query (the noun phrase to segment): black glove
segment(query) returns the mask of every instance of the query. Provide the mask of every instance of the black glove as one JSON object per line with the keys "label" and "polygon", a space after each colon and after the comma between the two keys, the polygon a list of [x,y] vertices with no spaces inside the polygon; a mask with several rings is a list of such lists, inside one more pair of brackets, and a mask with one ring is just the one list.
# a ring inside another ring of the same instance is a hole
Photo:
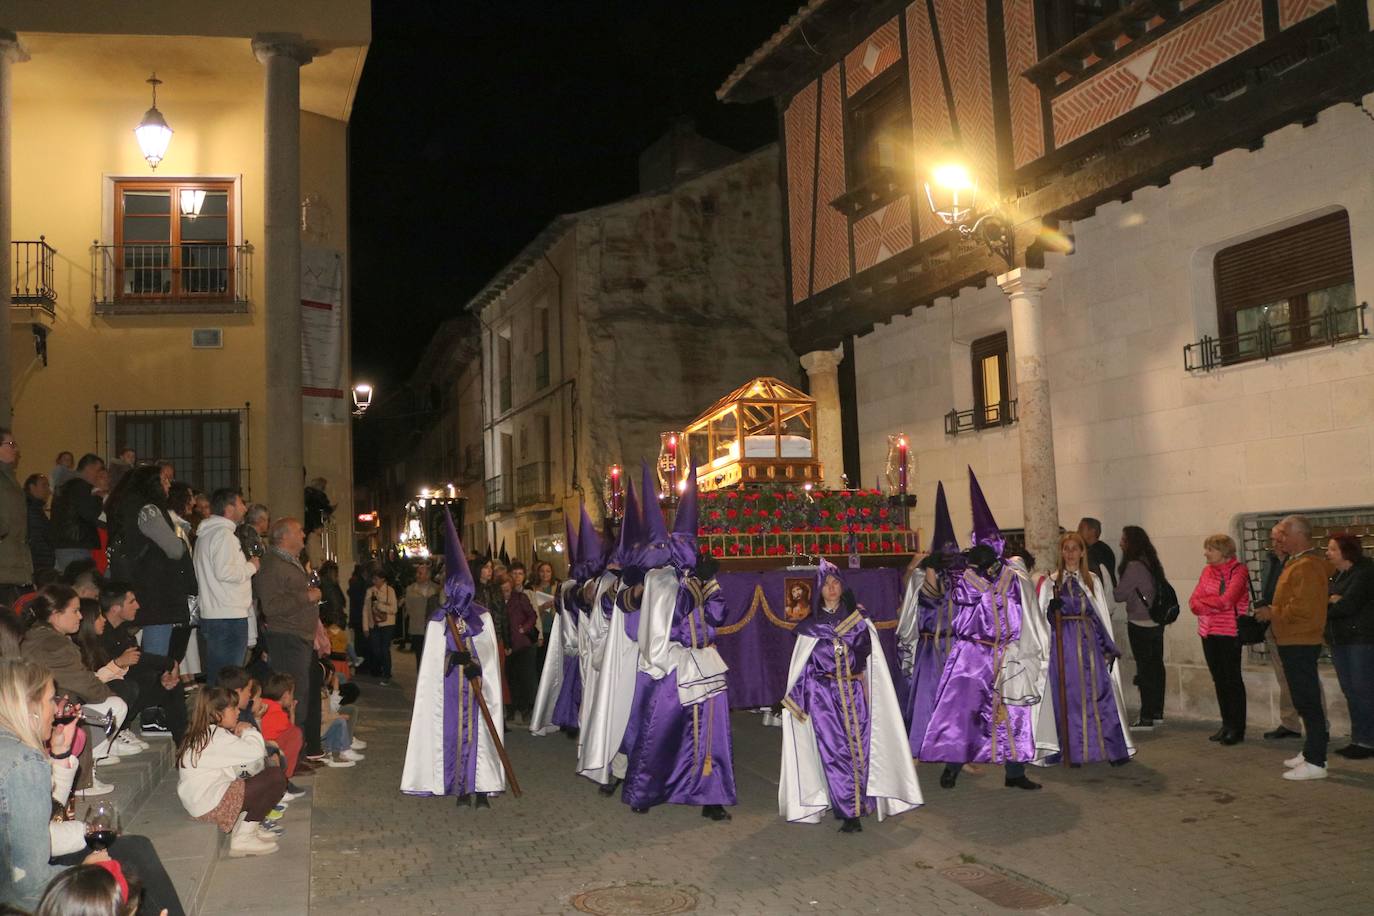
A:
{"label": "black glove", "polygon": [[638,567],[631,566],[625,568],[622,572],[620,577],[622,587],[627,588],[632,588],[643,583],[646,575],[646,570]]}
{"label": "black glove", "polygon": [[694,572],[695,577],[704,583],[714,578],[720,569],[720,562],[715,558],[708,555],[699,558],[696,565]]}
{"label": "black glove", "polygon": [[446,653],[445,663],[444,676],[446,679],[461,663],[458,659],[459,653],[450,651]]}
{"label": "black glove", "polygon": [[773,704],[770,710],[773,716],[780,716],[783,709],[783,704],[780,702]]}
{"label": "black glove", "polygon": [[481,678],[482,672],[480,665],[474,664],[466,664],[463,669],[463,674],[468,680],[473,681]]}
{"label": "black glove", "polygon": [[929,554],[919,562],[918,568],[923,569],[932,569],[938,571],[942,571],[948,568],[949,564],[949,557],[942,551],[937,551]]}
{"label": "black glove", "polygon": [[465,666],[472,662],[472,656],[466,649],[459,649],[450,654],[455,655],[457,664],[460,665]]}
{"label": "black glove", "polygon": [[996,552],[989,546],[985,544],[979,544],[970,548],[966,553],[969,564],[979,571],[985,573],[997,563],[998,559]]}
{"label": "black glove", "polygon": [[1063,609],[1064,601],[1060,598],[1056,597],[1051,599],[1048,605],[1048,610],[1052,613],[1057,613]]}

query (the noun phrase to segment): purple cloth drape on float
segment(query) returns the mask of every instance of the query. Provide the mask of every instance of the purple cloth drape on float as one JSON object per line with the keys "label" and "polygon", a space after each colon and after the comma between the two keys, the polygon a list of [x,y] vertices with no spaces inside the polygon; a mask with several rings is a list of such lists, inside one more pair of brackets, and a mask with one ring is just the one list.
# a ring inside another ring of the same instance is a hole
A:
{"label": "purple cloth drape on float", "polygon": [[[717,576],[728,610],[724,625],[718,628],[716,646],[728,666],[729,701],[732,708],[753,708],[772,705],[782,700],[795,637],[792,628],[799,618],[789,618],[789,607],[804,608],[803,615],[809,612],[815,576],[814,568],[757,572],[720,572]],[[880,643],[899,690],[905,692],[896,658],[896,626],[901,604],[901,570],[896,568],[844,570],[844,579],[878,630]],[[804,586],[806,590],[804,597],[794,591],[789,602],[788,590]]]}

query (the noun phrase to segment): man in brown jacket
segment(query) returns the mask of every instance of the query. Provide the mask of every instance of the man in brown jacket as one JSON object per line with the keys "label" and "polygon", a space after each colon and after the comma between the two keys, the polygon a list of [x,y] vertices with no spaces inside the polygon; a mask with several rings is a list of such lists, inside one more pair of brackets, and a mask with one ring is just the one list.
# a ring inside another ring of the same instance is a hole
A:
{"label": "man in brown jacket", "polygon": [[274,521],[269,532],[269,545],[262,558],[260,569],[253,578],[253,591],[261,607],[264,620],[263,636],[272,670],[291,675],[297,683],[304,715],[300,724],[304,737],[304,749],[307,757],[321,757],[319,685],[322,679],[314,646],[314,638],[320,621],[319,612],[320,590],[310,585],[309,576],[298,558],[305,545],[304,527],[294,518],[285,517]]}
{"label": "man in brown jacket", "polygon": [[1301,754],[1284,762],[1289,770],[1283,774],[1287,780],[1325,779],[1328,736],[1317,665],[1322,645],[1328,605],[1328,582],[1333,570],[1322,552],[1312,545],[1310,522],[1303,516],[1293,515],[1285,518],[1275,527],[1276,547],[1288,557],[1278,580],[1271,607],[1256,610],[1256,618],[1270,622],[1293,702],[1303,724],[1304,746]]}

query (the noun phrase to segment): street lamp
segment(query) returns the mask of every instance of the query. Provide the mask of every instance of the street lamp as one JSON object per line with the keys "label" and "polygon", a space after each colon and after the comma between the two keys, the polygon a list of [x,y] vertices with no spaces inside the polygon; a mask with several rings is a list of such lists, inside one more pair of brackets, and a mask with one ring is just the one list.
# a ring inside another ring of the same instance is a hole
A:
{"label": "street lamp", "polygon": [[954,229],[962,239],[981,242],[992,252],[1001,256],[1010,269],[1014,267],[1014,240],[1010,228],[994,207],[982,212],[977,209],[978,187],[966,165],[956,157],[949,156],[934,164],[930,169],[923,186],[930,210],[946,227]]}
{"label": "street lamp", "polygon": [[141,150],[153,171],[163,159],[173,132],[157,107],[156,92],[162,81],[157,78],[154,72],[147,81],[152,86],[152,107],[146,111],[142,119],[134,131]]}
{"label": "street lamp", "polygon": [[373,395],[373,389],[371,385],[364,383],[360,383],[353,386],[352,393],[353,400],[355,407],[353,414],[358,417],[362,417],[370,406]]}

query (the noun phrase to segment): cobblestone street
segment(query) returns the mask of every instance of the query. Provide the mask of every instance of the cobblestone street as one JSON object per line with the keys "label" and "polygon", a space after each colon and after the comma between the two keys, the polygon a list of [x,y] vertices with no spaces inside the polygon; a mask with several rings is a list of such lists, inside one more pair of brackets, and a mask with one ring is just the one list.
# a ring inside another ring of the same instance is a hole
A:
{"label": "cobblestone street", "polygon": [[1205,725],[1173,724],[1137,738],[1141,754],[1128,768],[1033,770],[1046,788],[1035,794],[1006,790],[995,767],[964,774],[953,792],[938,787],[938,765],[919,768],[926,807],[883,824],[867,818],[862,835],[842,837],[833,826],[786,825],[777,816],[776,787],[780,734],[747,713],[734,715],[739,804],[730,823],[706,822],[696,809],[663,807],[639,817],[572,774],[574,747],[564,736],[538,738],[516,729],[509,746],[525,797],[496,799],[490,811],[456,810],[452,801],[408,798],[397,790],[408,725],[413,663],[397,653],[397,686],[384,689],[364,680],[366,763],[315,784],[311,910],[333,914],[466,913],[547,914],[577,912],[577,895],[611,886],[629,886],[616,902],[581,901],[586,911],[607,913],[688,912],[733,914],[832,913],[996,913],[1004,908],[968,887],[1017,893],[1054,913],[1368,913],[1374,885],[1369,866],[1369,837],[1374,830],[1374,765],[1333,759],[1331,779],[1308,784],[1283,781],[1281,760],[1298,746],[1253,740],[1232,749],[1209,744]]}

